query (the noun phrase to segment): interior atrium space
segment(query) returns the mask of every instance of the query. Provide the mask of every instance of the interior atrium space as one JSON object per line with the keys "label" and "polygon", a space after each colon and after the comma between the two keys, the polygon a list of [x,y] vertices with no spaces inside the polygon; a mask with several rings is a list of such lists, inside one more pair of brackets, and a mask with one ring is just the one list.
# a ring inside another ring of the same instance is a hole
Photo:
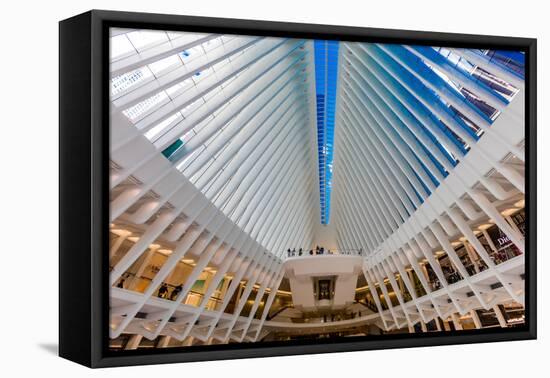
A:
{"label": "interior atrium space", "polygon": [[284,38],[111,28],[110,33],[110,206],[109,223],[110,350],[167,348],[236,343],[259,343],[448,332],[517,327],[525,324],[525,55],[516,51]]}

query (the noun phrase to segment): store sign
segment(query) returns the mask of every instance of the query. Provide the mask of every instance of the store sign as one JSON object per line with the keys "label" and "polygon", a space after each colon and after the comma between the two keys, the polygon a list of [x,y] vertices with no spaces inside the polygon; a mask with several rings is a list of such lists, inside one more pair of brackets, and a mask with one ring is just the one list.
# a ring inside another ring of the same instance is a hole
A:
{"label": "store sign", "polygon": [[509,237],[505,235],[501,236],[502,237],[497,238],[498,248],[503,247],[511,243],[511,241]]}
{"label": "store sign", "polygon": [[512,243],[509,237],[504,233],[496,226],[494,226],[487,230],[487,231],[490,237],[495,245],[495,247],[499,250],[508,246]]}

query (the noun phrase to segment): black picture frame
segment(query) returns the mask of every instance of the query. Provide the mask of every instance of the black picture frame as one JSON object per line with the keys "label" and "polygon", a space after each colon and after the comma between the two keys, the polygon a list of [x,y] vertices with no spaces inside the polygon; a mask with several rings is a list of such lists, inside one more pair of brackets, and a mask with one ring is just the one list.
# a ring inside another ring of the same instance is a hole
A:
{"label": "black picture frame", "polygon": [[[153,14],[93,10],[59,22],[59,125],[60,213],[59,238],[59,356],[90,367],[102,367],[289,355],[488,342],[535,339],[537,334],[536,259],[536,39],[365,28]],[[525,290],[526,325],[517,329],[497,330],[475,330],[456,333],[372,336],[367,339],[350,339],[326,343],[298,342],[291,344],[237,344],[146,351],[138,350],[120,354],[108,352],[108,264],[104,261],[108,248],[108,215],[109,209],[108,176],[109,149],[108,28],[113,26],[135,28],[296,37],[429,45],[456,47],[514,49],[526,52],[526,184],[527,244]]]}

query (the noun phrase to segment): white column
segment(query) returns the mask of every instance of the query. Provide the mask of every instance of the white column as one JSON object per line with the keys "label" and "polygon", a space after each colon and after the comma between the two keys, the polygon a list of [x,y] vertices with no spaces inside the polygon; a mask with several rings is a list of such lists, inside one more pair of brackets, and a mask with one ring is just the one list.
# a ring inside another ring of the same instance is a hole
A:
{"label": "white column", "polygon": [[521,231],[518,227],[514,221],[511,217],[512,216],[505,216],[505,218],[513,229],[520,235],[522,235]]}
{"label": "white column", "polygon": [[482,327],[482,325],[479,317],[476,310],[471,310],[470,313],[472,319],[475,325],[476,329],[481,329]]}
{"label": "white column", "polygon": [[505,318],[504,317],[500,308],[498,305],[494,305],[493,309],[498,320],[500,326],[504,328],[507,327],[507,323]]}
{"label": "white column", "polygon": [[170,341],[171,337],[169,336],[161,336],[159,341],[157,345],[158,348],[164,348],[168,347],[168,345]]}
{"label": "white column", "polygon": [[470,244],[467,240],[464,240],[463,243],[468,256],[473,266],[476,273],[480,272],[479,266],[479,262],[475,252]]}
{"label": "white column", "polygon": [[111,260],[115,255],[116,254],[123,243],[132,233],[130,232],[125,232],[121,234],[120,234],[116,241],[113,244],[110,249],[109,254],[109,259]]}
{"label": "white column", "polygon": [[463,328],[460,322],[460,319],[458,314],[456,313],[452,313],[451,316],[454,326],[456,330],[463,330]]}
{"label": "white column", "polygon": [[239,283],[236,299],[235,297],[235,306],[236,308],[241,300],[243,292],[245,288],[245,285],[241,283]]}
{"label": "white column", "polygon": [[222,287],[220,291],[219,299],[222,300],[223,300],[226,294],[229,287],[229,284],[231,280],[227,277],[225,277],[223,282]]}
{"label": "white column", "polygon": [[138,283],[145,270],[149,265],[156,251],[159,247],[158,245],[153,245],[155,246],[151,246],[149,250],[145,256],[142,262],[138,268],[128,287],[129,290],[134,290]]}
{"label": "white column", "polygon": [[490,247],[493,252],[495,253],[498,251],[486,229],[484,229],[483,228],[482,233]]}
{"label": "white column", "polygon": [[425,277],[428,283],[429,282],[430,284],[430,279],[426,266],[426,264],[420,264],[420,266]]}
{"label": "white column", "polygon": [[144,336],[137,334],[135,334],[131,336],[126,345],[124,349],[129,350],[133,350],[137,349],[143,337]]}
{"label": "white column", "polygon": [[502,231],[517,247],[522,253],[525,253],[525,243],[524,238],[522,234],[517,232],[511,227],[502,215],[496,208],[487,198],[485,195],[478,191],[470,191],[469,194],[470,196],[485,213],[493,219],[496,224]]}
{"label": "white column", "polygon": [[186,337],[182,343],[182,346],[192,346],[194,339],[194,337],[192,336],[188,336],[187,339]]}

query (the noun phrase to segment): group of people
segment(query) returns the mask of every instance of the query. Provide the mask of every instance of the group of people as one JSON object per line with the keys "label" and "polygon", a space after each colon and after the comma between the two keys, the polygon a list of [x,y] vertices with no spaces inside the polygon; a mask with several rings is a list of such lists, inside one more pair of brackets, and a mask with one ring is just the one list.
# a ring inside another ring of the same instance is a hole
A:
{"label": "group of people", "polygon": [[[315,250],[311,249],[309,250],[308,254],[311,255],[322,255],[326,253],[327,254],[332,255],[333,253],[334,252],[329,249],[325,250],[325,248],[323,247],[316,246]],[[304,252],[303,248],[299,248],[298,252],[294,247],[291,251],[290,247],[287,251],[288,257],[292,257],[305,255],[304,254]]]}
{"label": "group of people", "polygon": [[292,257],[305,255],[309,254],[310,255],[322,255],[326,254],[330,255],[337,254],[354,255],[356,254],[360,256],[362,255],[362,248],[358,250],[332,251],[334,250],[324,248],[317,245],[315,249],[311,249],[306,253],[303,248],[299,248],[297,252],[296,248],[288,249],[287,252],[288,257]]}
{"label": "group of people", "polygon": [[180,284],[174,287],[170,293],[169,290],[169,286],[165,283],[163,283],[160,287],[157,293],[157,297],[165,299],[176,300],[183,288],[183,284]]}

